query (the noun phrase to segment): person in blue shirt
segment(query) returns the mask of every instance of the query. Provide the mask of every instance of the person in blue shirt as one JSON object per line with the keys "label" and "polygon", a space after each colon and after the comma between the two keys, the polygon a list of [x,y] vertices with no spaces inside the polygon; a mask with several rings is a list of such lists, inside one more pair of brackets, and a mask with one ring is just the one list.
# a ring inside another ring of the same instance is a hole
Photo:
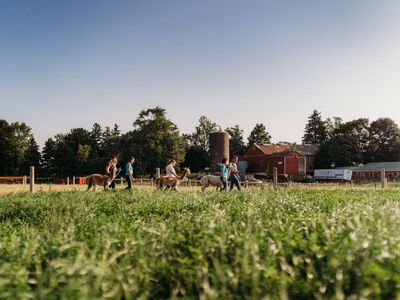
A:
{"label": "person in blue shirt", "polygon": [[228,160],[227,158],[223,158],[222,163],[220,166],[220,170],[221,176],[220,178],[223,184],[223,187],[219,190],[221,191],[225,191],[227,190],[228,180],[228,174],[229,170],[227,166],[228,162]]}
{"label": "person in blue shirt", "polygon": [[126,165],[126,172],[125,176],[128,184],[128,187],[125,189],[131,189],[133,184],[134,179],[133,178],[133,164],[135,160],[135,158],[133,157],[131,157]]}

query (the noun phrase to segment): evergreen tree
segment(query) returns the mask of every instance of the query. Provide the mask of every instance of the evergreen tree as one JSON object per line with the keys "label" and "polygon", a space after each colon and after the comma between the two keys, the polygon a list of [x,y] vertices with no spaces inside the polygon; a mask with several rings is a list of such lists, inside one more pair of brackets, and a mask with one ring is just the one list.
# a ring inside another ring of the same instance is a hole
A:
{"label": "evergreen tree", "polygon": [[254,128],[251,132],[248,138],[248,147],[250,147],[255,144],[259,145],[266,144],[270,144],[271,142],[271,137],[264,124],[260,123],[257,123]]}
{"label": "evergreen tree", "polygon": [[24,169],[27,175],[30,166],[34,166],[37,173],[37,174],[41,174],[40,169],[41,154],[39,150],[39,147],[33,137],[30,137],[28,147],[26,151],[23,166],[23,171]]}
{"label": "evergreen tree", "polygon": [[103,132],[103,138],[104,140],[111,136],[112,136],[112,132],[110,127],[108,126],[106,126]]}
{"label": "evergreen tree", "polygon": [[90,145],[92,150],[91,154],[91,158],[94,159],[101,157],[105,154],[103,150],[104,146],[104,139],[102,127],[98,123],[94,123],[92,127],[92,129],[90,133],[90,139],[91,141]]}
{"label": "evergreen tree", "polygon": [[61,134],[57,134],[53,138],[49,138],[45,143],[42,153],[42,159],[41,163],[44,175],[50,177],[60,177],[66,174],[65,167],[66,169],[65,156],[65,152],[66,148],[65,143],[65,135]]}
{"label": "evergreen tree", "polygon": [[328,137],[327,127],[326,126],[326,122],[323,121],[321,117],[321,113],[316,110],[314,110],[312,114],[309,117],[304,131],[304,135],[302,139],[303,144],[322,144],[327,141]]}
{"label": "evergreen tree", "polygon": [[41,162],[42,169],[45,176],[49,177],[53,176],[56,172],[56,154],[57,148],[55,140],[54,140],[50,137],[45,143],[42,153]]}
{"label": "evergreen tree", "polygon": [[113,136],[118,136],[122,133],[121,132],[119,128],[119,125],[118,124],[114,124],[114,126],[111,133]]}

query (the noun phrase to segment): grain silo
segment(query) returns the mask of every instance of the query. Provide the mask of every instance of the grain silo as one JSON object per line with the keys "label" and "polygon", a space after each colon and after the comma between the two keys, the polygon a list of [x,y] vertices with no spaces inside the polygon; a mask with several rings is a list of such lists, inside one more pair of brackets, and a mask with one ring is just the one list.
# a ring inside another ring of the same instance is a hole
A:
{"label": "grain silo", "polygon": [[210,166],[212,170],[215,170],[217,165],[221,163],[223,158],[227,158],[229,161],[229,135],[227,132],[223,131],[218,131],[216,132],[212,132],[209,137],[210,153]]}

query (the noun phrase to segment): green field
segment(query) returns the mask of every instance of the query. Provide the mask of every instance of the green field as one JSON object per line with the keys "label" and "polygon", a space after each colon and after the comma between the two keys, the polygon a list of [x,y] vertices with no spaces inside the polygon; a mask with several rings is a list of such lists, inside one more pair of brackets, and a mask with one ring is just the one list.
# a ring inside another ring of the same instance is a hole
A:
{"label": "green field", "polygon": [[0,298],[19,299],[157,299],[164,298],[207,299],[363,299],[400,299],[400,192],[393,190],[378,191],[366,190],[295,190],[247,191],[243,193],[145,192],[58,192],[8,195],[0,197]]}

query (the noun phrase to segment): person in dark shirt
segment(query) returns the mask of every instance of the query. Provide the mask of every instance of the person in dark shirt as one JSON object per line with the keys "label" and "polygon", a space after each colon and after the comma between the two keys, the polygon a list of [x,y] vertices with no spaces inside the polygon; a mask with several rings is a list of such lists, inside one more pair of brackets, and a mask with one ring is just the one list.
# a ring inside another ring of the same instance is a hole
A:
{"label": "person in dark shirt", "polygon": [[115,189],[115,178],[117,175],[117,168],[118,158],[116,155],[112,155],[110,160],[107,166],[106,167],[106,172],[110,177],[111,175],[111,182],[108,188]]}

